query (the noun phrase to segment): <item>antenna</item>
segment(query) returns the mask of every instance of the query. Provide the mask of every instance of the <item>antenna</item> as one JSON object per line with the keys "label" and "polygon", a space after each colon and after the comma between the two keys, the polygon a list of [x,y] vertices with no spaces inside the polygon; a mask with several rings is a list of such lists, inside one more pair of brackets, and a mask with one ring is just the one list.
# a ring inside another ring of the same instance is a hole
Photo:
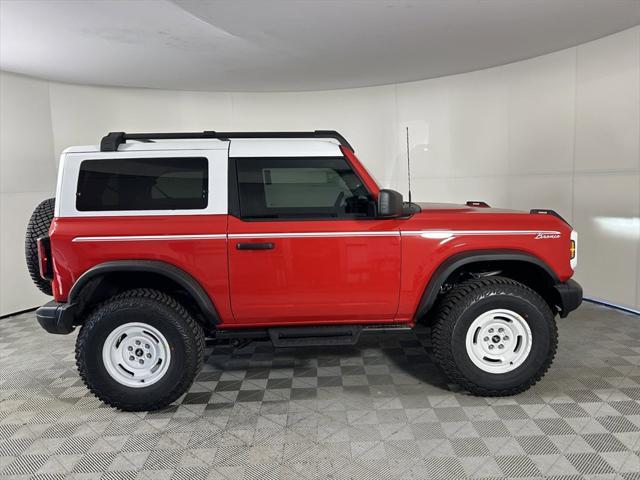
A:
{"label": "antenna", "polygon": [[406,138],[407,160],[407,164],[408,186],[408,202],[411,203],[411,166],[410,159],[409,136],[409,128],[407,125],[406,130]]}

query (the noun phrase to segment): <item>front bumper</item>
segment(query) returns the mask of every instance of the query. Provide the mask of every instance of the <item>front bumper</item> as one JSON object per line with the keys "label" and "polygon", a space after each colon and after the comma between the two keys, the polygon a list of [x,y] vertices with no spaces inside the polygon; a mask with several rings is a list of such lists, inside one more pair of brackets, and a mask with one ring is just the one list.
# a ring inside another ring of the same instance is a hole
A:
{"label": "front bumper", "polygon": [[581,286],[575,280],[570,279],[566,282],[553,285],[558,295],[558,305],[560,309],[560,315],[563,319],[572,311],[576,309],[581,305],[583,298],[583,291]]}
{"label": "front bumper", "polygon": [[75,304],[71,303],[62,303],[51,301],[36,310],[36,318],[39,323],[47,332],[55,334],[66,334],[71,333],[74,329],[74,320]]}

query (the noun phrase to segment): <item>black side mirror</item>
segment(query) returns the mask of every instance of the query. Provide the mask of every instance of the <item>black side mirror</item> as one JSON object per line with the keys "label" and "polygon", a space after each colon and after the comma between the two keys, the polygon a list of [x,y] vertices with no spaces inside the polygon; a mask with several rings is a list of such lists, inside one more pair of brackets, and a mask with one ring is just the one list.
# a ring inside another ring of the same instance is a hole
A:
{"label": "black side mirror", "polygon": [[388,189],[383,189],[379,191],[378,204],[378,217],[391,218],[402,216],[403,212],[403,199],[402,194],[394,190]]}

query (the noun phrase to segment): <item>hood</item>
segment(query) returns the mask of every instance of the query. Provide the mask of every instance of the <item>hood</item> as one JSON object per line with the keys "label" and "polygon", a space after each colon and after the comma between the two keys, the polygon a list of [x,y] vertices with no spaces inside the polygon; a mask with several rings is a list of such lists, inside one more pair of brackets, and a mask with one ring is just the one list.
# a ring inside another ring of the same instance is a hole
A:
{"label": "hood", "polygon": [[494,208],[487,206],[479,206],[480,202],[473,202],[479,205],[456,204],[449,203],[414,202],[421,207],[422,212],[454,213],[507,213],[511,214],[524,213],[529,213],[517,210]]}
{"label": "hood", "polygon": [[543,226],[572,229],[571,225],[560,215],[552,209],[534,209],[527,211],[509,209],[493,208],[482,202],[469,202],[465,204],[420,202],[415,203],[422,210],[414,215],[417,219],[425,220],[432,219],[438,219],[465,223],[468,222],[480,225],[492,222],[519,224],[523,226],[536,227]]}

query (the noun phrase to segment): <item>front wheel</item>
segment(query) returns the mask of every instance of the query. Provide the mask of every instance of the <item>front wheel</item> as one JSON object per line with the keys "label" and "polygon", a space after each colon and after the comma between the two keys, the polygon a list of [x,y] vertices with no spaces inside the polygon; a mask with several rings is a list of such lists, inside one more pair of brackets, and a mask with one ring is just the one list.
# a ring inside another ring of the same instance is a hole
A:
{"label": "front wheel", "polygon": [[148,289],[136,289],[119,294],[100,305],[93,311],[82,327],[76,342],[76,362],[81,377],[91,392],[108,405],[127,411],[143,411],[163,408],[179,398],[191,385],[203,363],[204,335],[202,330],[185,309],[172,298],[161,292]]}
{"label": "front wheel", "polygon": [[511,395],[524,391],[536,383],[547,371],[555,356],[557,345],[557,329],[553,313],[545,301],[535,292],[521,283],[502,277],[489,277],[460,283],[443,297],[432,331],[432,342],[436,360],[452,382],[477,395],[488,396],[500,396]]}

